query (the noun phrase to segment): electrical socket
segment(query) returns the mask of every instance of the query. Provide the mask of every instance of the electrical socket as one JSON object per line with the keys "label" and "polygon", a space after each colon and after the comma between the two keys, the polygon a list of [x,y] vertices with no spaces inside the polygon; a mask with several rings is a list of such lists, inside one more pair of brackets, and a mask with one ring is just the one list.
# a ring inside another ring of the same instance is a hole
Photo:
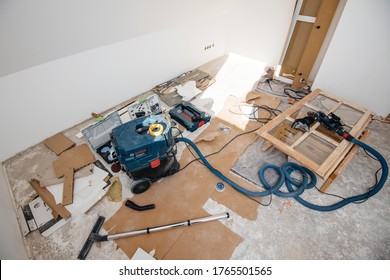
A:
{"label": "electrical socket", "polygon": [[211,44],[204,47],[204,50],[206,50],[210,49],[214,47],[214,43]]}

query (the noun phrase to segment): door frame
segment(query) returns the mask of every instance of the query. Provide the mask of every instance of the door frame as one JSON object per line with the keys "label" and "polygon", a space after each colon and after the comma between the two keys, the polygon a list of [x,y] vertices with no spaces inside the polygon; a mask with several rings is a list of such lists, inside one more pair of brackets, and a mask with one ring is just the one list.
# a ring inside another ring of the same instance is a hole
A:
{"label": "door frame", "polygon": [[[334,14],[320,49],[315,60],[310,73],[309,72],[307,81],[311,84],[313,83],[321,65],[336,29],[347,1],[348,0],[339,0],[339,3]],[[297,21],[302,21],[311,23],[315,23],[316,17],[312,17],[299,15],[302,5],[304,0],[296,0],[296,6],[292,17],[291,22],[290,28],[283,51],[275,72],[275,78],[289,84],[293,84],[293,80],[279,75],[281,67],[286,55]]]}
{"label": "door frame", "polygon": [[286,43],[284,47],[280,62],[281,65],[284,60],[285,56],[293,34],[297,21],[301,21],[305,22],[314,23],[316,19],[316,17],[305,16],[299,15],[302,5],[304,0],[296,0],[296,4],[289,31]]}

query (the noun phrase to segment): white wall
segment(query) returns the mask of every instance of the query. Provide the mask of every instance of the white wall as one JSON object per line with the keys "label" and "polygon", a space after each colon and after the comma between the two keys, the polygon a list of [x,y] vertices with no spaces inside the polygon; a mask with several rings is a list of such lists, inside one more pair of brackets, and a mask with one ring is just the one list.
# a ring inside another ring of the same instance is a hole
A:
{"label": "white wall", "polygon": [[296,0],[280,0],[276,1],[262,0],[241,0],[234,3],[232,16],[228,20],[228,41],[227,46],[229,52],[241,55],[264,62],[270,66],[276,66],[279,62],[287,37],[295,5]]}
{"label": "white wall", "polygon": [[347,2],[335,33],[324,58],[312,88],[321,88],[367,108],[377,114],[384,116],[390,113],[390,107],[389,88],[387,82],[389,74],[390,57],[389,53],[390,47],[390,34],[389,30],[390,22],[390,1],[386,0],[375,0],[371,1],[359,0],[349,0]]}
{"label": "white wall", "polygon": [[0,77],[18,71],[56,59],[99,47],[179,26],[184,26],[190,23],[208,21],[214,17],[218,17],[230,10],[231,4],[234,0],[199,0],[195,1],[169,0],[160,1],[156,0],[51,0],[0,0],[0,57]]}
{"label": "white wall", "polygon": [[27,255],[17,221],[15,212],[12,204],[11,199],[4,172],[3,168],[0,164],[0,196],[1,200],[0,229],[0,260],[19,259],[27,259]]}

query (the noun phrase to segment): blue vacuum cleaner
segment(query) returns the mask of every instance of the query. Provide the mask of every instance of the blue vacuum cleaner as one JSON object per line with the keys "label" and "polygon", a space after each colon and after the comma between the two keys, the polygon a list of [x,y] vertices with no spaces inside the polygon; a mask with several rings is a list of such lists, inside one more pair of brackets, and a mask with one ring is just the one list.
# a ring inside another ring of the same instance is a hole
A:
{"label": "blue vacuum cleaner", "polygon": [[179,171],[180,166],[176,159],[176,146],[172,134],[170,120],[162,115],[151,115],[142,117],[132,120],[113,129],[111,135],[111,140],[115,150],[117,160],[129,176],[134,180],[130,187],[133,194],[139,194],[144,192],[149,189],[152,183],[163,177],[169,176]]}

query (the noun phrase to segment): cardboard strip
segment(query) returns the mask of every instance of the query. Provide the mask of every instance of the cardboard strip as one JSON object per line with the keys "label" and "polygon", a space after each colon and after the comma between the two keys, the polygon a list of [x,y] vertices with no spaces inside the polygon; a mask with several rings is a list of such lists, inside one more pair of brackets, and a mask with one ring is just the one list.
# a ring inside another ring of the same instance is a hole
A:
{"label": "cardboard strip", "polygon": [[58,213],[63,219],[67,218],[71,216],[71,213],[61,204],[56,204],[53,196],[46,188],[42,188],[39,182],[39,181],[32,179],[34,180],[29,181],[30,184],[38,194],[44,201],[53,211],[54,212]]}
{"label": "cardboard strip", "polygon": [[74,182],[74,169],[71,167],[65,171],[64,177],[63,190],[62,205],[68,205],[73,203]]}

